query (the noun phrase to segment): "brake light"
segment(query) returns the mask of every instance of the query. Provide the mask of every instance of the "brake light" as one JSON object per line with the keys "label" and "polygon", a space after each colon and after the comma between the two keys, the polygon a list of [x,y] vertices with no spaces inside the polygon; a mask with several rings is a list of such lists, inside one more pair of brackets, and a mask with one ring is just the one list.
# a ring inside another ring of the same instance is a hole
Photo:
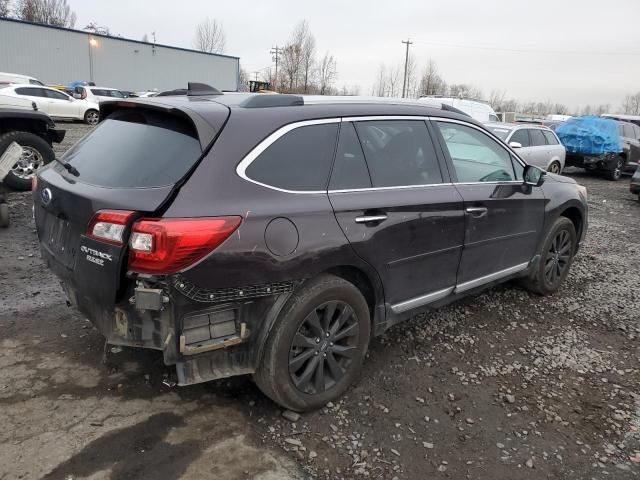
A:
{"label": "brake light", "polygon": [[123,245],[123,235],[126,227],[135,212],[122,210],[100,210],[93,217],[87,229],[87,236],[103,242],[119,245]]}
{"label": "brake light", "polygon": [[164,274],[170,274],[180,271],[202,259],[226,240],[240,225],[242,218],[238,216],[229,216],[225,217],[185,218],[164,218],[156,219],[148,218],[142,219],[134,223],[129,243],[130,248],[128,265],[130,270],[141,273]]}
{"label": "brake light", "polygon": [[34,174],[32,177],[31,186],[31,191],[34,192],[37,190],[38,180],[37,175]]}
{"label": "brake light", "polygon": [[87,97],[87,90],[83,88],[82,90],[81,88],[81,93],[80,98],[82,99],[86,99]]}

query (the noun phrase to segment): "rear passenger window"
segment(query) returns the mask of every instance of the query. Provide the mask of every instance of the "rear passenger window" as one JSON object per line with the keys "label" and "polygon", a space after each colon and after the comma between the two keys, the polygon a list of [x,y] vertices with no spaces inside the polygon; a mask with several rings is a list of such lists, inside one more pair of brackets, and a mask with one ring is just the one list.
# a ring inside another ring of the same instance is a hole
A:
{"label": "rear passenger window", "polygon": [[555,145],[559,144],[557,139],[553,133],[548,131],[542,131],[542,133],[546,140],[548,145]]}
{"label": "rear passenger window", "polygon": [[21,87],[15,89],[15,92],[20,95],[32,96],[41,97],[46,97],[47,95],[45,90],[40,88]]}
{"label": "rear passenger window", "polygon": [[629,138],[634,138],[632,126],[627,124],[626,123],[623,127],[624,131],[624,137]]}
{"label": "rear passenger window", "polygon": [[529,132],[531,146],[542,146],[546,145],[546,141],[541,130],[537,129],[530,129]]}
{"label": "rear passenger window", "polygon": [[373,187],[387,187],[421,185],[442,183],[443,179],[433,145],[424,121],[384,120],[386,121],[364,121],[355,123],[358,136],[363,148]]}
{"label": "rear passenger window", "polygon": [[287,190],[300,191],[320,191],[326,189],[333,156],[335,151],[338,123],[313,125],[296,128],[285,134],[264,150],[247,168],[245,174],[251,179],[263,184]]}
{"label": "rear passenger window", "polygon": [[510,143],[515,142],[520,143],[522,147],[528,147],[530,146],[530,142],[528,133],[526,129],[521,129],[516,131],[513,135],[510,140]]}
{"label": "rear passenger window", "polygon": [[341,126],[335,161],[330,183],[330,190],[337,190],[365,188],[370,188],[372,185],[362,149],[352,122],[344,122]]}

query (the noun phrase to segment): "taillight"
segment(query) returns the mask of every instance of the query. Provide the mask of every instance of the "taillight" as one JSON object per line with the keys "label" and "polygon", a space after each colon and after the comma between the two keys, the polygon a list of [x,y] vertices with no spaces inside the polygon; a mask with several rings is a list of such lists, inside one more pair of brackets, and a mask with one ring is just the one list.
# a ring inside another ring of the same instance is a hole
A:
{"label": "taillight", "polygon": [[123,245],[123,235],[126,227],[129,221],[135,212],[122,210],[100,210],[93,217],[87,229],[87,236],[97,240],[117,245]]}
{"label": "taillight", "polygon": [[82,89],[80,98],[82,99],[86,99],[87,98],[87,94],[86,89]]}
{"label": "taillight", "polygon": [[184,218],[163,218],[157,219],[149,218],[141,219],[133,224],[132,231],[129,242],[130,249],[129,256],[129,269],[138,273],[169,274],[178,272],[200,260],[224,242],[240,225],[242,218],[238,216],[226,217]]}
{"label": "taillight", "polygon": [[36,174],[35,173],[32,177],[31,182],[31,191],[34,192],[37,190],[38,180],[38,178]]}

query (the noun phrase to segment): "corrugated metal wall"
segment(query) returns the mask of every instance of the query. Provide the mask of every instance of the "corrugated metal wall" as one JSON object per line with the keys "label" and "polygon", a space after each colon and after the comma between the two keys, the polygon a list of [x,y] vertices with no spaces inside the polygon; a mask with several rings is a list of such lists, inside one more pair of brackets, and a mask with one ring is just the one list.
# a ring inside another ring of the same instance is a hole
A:
{"label": "corrugated metal wall", "polygon": [[[110,37],[95,36],[82,32],[53,28],[26,23],[0,19],[0,71],[23,74],[35,77],[48,84],[66,84],[74,80],[91,80],[91,70],[96,85],[136,91],[151,89],[166,90],[176,88],[185,88],[188,81],[207,83],[221,90],[237,90],[239,60],[233,57],[214,55],[142,43]],[[91,47],[90,38],[95,38],[95,45]]]}

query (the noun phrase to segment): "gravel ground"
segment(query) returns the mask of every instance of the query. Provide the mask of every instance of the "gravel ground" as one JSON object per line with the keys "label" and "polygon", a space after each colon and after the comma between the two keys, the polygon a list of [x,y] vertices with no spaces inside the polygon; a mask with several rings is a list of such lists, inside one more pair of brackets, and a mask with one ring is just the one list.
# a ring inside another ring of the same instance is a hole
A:
{"label": "gravel ground", "polygon": [[[244,377],[183,388],[169,388],[162,383],[166,370],[157,352],[113,348],[103,364],[103,340],[87,320],[66,307],[60,287],[40,261],[27,194],[11,194],[12,228],[0,232],[0,453],[0,479],[29,478],[226,478],[416,479],[420,478],[485,479],[631,479],[640,477],[640,278],[640,204],[628,193],[628,177],[615,184],[577,171],[568,173],[589,189],[590,222],[588,235],[565,286],[551,298],[538,297],[509,284],[394,327],[385,336],[373,340],[361,380],[339,401],[317,412],[301,416],[285,414]],[[68,133],[61,151],[77,141],[90,127],[65,123]]]}

